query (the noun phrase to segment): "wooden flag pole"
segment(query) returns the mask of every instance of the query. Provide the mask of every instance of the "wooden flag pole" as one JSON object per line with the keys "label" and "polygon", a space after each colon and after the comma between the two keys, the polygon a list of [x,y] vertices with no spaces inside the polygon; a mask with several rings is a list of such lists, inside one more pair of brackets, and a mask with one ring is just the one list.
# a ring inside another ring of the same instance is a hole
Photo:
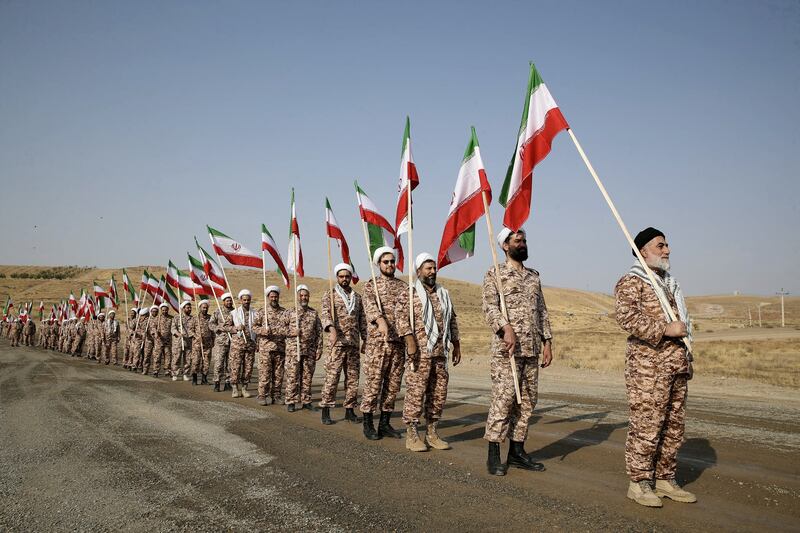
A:
{"label": "wooden flag pole", "polygon": [[127,298],[127,293],[128,291],[123,286],[125,310],[126,324],[127,326],[127,320],[129,320],[129,314]]}
{"label": "wooden flag pole", "polygon": [[[493,267],[500,300],[501,311],[506,321],[510,322],[505,300],[503,285],[500,276],[498,258],[494,238],[494,231],[489,210],[487,195],[486,191],[481,190],[485,216],[487,224],[489,248],[490,248],[493,260]],[[521,396],[518,376],[517,371],[513,347],[509,352],[509,357],[515,391],[516,400],[518,404],[521,404]]]}
{"label": "wooden flag pole", "polygon": [[[218,310],[220,314],[220,318],[223,319],[223,314],[222,309],[209,277],[209,287],[213,296]],[[196,300],[196,287],[197,283],[192,280],[191,279],[192,272],[192,266],[190,261],[188,265],[189,270],[188,271],[190,275],[190,280],[192,281],[193,285],[193,291]],[[227,333],[230,342],[232,340],[230,333]],[[231,297],[232,301],[233,299],[232,295]]]}
{"label": "wooden flag pole", "polygon": [[[409,309],[409,324],[413,334],[415,325],[414,316],[414,284],[413,277],[415,262],[413,251],[413,236],[412,207],[411,180],[409,179],[407,183],[408,219],[408,264],[407,262],[409,285],[408,291]],[[417,364],[412,361],[412,371],[417,372]]]}
{"label": "wooden flag pole", "polygon": [[[668,316],[671,321],[676,321],[677,318],[670,305],[668,300],[661,287],[656,280],[655,275],[646,263],[629,232],[614,204],[604,186],[587,157],[571,128],[566,129],[581,157],[612,212],[612,213],[625,236],[629,244],[647,275],[650,282],[661,304],[667,311]],[[681,339],[690,353],[692,352],[692,346],[688,336]]]}
{"label": "wooden flag pole", "polygon": [[328,222],[326,218],[326,230],[328,270],[329,291],[330,295],[331,313],[331,319],[335,329],[335,324],[336,316],[335,311],[334,288],[332,276],[332,265],[330,235],[328,235],[327,228]]}
{"label": "wooden flag pole", "polygon": [[264,303],[264,327],[267,328],[268,326],[268,308],[269,304],[268,299],[268,295],[266,291],[267,287],[266,274],[266,253],[262,245],[262,275],[263,281]]}
{"label": "wooden flag pole", "polygon": [[368,233],[365,220],[362,217],[361,220],[362,226],[366,249],[368,256],[368,262],[370,266],[371,276],[375,290],[375,294],[377,306],[380,313],[383,313],[383,309],[378,290],[376,277],[372,258],[370,254],[370,249],[369,242]]}
{"label": "wooden flag pole", "polygon": [[[292,237],[293,270],[294,292],[295,320],[297,333],[296,338],[297,356],[300,357],[300,329],[297,288],[297,274],[298,260],[299,260],[297,252],[297,236],[291,233]],[[294,221],[294,213],[292,219]]]}

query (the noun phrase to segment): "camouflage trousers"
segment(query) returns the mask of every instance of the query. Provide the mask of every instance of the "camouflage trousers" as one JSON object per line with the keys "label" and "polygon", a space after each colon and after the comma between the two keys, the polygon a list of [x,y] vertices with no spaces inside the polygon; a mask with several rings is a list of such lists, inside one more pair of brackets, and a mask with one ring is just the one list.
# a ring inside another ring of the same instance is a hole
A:
{"label": "camouflage trousers", "polygon": [[313,355],[304,355],[299,357],[295,356],[287,356],[285,361],[286,391],[286,404],[296,404],[300,403],[305,404],[311,403],[311,387],[313,375],[316,367],[316,361]]}
{"label": "camouflage trousers", "polygon": [[98,335],[93,340],[93,349],[94,355],[96,359],[101,360],[102,356],[103,356],[104,344],[102,340]]}
{"label": "camouflage trousers", "polygon": [[223,381],[230,382],[229,365],[229,343],[217,342],[220,336],[217,336],[212,351],[213,381],[217,383]]}
{"label": "camouflage trousers", "polygon": [[23,341],[22,341],[25,346],[31,346],[32,342],[31,341],[31,335],[29,334],[24,334],[23,337]]}
{"label": "camouflage trousers", "polygon": [[360,409],[362,413],[373,413],[380,403],[381,412],[394,412],[396,397],[400,389],[403,374],[405,358],[405,343],[385,343],[381,340],[370,338],[367,343],[363,365],[365,374],[364,387]]}
{"label": "camouflage trousers", "polygon": [[75,337],[72,342],[70,349],[70,351],[73,355],[82,356],[84,337]]}
{"label": "camouflage trousers", "polygon": [[154,373],[159,372],[163,349],[163,345],[159,342],[151,337],[147,337],[144,343],[142,359],[140,368],[144,374],[148,373],[151,369]]}
{"label": "camouflage trousers", "polygon": [[320,405],[322,407],[335,407],[335,401],[340,375],[344,370],[345,398],[343,404],[343,408],[356,408],[360,367],[360,360],[357,346],[333,346],[325,362],[325,376]]}
{"label": "camouflage trousers", "polygon": [[213,346],[213,337],[210,337],[202,339],[202,349],[201,346],[201,342],[197,339],[193,339],[191,366],[191,374],[198,374],[207,375],[209,371],[211,354]]}
{"label": "camouflage trousers", "polygon": [[181,337],[173,336],[171,348],[171,359],[169,367],[172,377],[179,377],[183,375],[188,375],[190,368],[193,339],[189,338],[184,338],[182,344]]}
{"label": "camouflage trousers", "polygon": [[108,363],[112,362],[116,365],[118,361],[118,341],[114,340],[110,340],[105,343],[102,349],[102,355],[100,360],[104,363]]}
{"label": "camouflage trousers", "polygon": [[685,409],[688,389],[686,375],[658,375],[654,368],[640,368],[627,366],[625,373],[626,386],[630,415],[625,450],[626,472],[632,481],[659,479],[674,479],[677,466],[677,453],[684,439]]}
{"label": "camouflage trousers", "polygon": [[524,442],[527,437],[529,422],[538,398],[538,357],[516,357],[515,361],[520,387],[521,404],[516,403],[515,389],[510,361],[508,357],[492,356],[491,363],[492,398],[487,419],[484,439],[490,442],[503,443],[507,437],[516,442]]}
{"label": "camouflage trousers", "polygon": [[21,337],[21,334],[14,333],[11,337],[11,345],[12,347],[19,346]]}
{"label": "camouflage trousers", "polygon": [[231,377],[231,383],[246,386],[250,383],[253,367],[255,354],[255,342],[242,340],[240,336],[234,336],[229,353],[229,365]]}
{"label": "camouflage trousers", "polygon": [[416,372],[412,368],[411,360],[406,361],[406,391],[403,409],[403,420],[406,425],[418,424],[424,408],[425,417],[429,422],[440,419],[446,402],[449,377],[447,366],[447,361],[445,357],[427,358],[419,359]]}
{"label": "camouflage trousers", "polygon": [[282,391],[284,376],[285,352],[277,351],[259,351],[258,370],[258,396],[262,398],[271,397],[275,403],[281,403],[283,396]]}

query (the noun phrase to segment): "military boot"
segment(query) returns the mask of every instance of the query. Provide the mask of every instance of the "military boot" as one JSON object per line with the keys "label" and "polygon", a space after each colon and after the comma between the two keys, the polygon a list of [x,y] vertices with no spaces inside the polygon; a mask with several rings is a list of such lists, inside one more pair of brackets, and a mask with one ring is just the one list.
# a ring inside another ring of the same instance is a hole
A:
{"label": "military boot", "polygon": [[224,385],[223,391],[226,391],[231,390],[231,385],[229,381],[226,381]]}
{"label": "military boot", "polygon": [[257,404],[262,406],[266,406],[267,404],[267,402],[266,397],[262,396],[258,396],[257,399]]}
{"label": "military boot", "polygon": [[383,437],[385,436],[399,439],[402,438],[401,432],[396,430],[391,426],[390,422],[391,412],[383,412],[382,410],[380,417],[378,431],[379,436]]}
{"label": "military boot", "polygon": [[696,495],[681,488],[674,479],[657,479],[655,483],[655,495],[661,497],[666,497],[678,502],[689,503],[695,503],[697,500]]}
{"label": "military boot", "polygon": [[287,411],[291,413],[295,412],[296,410],[295,405],[291,403],[287,404]]}
{"label": "military boot", "polygon": [[450,444],[440,438],[437,431],[437,427],[438,421],[429,421],[427,425],[426,440],[427,444],[431,447],[438,450],[446,450],[450,449]]}
{"label": "military boot", "polygon": [[201,384],[206,385],[208,385],[209,384],[207,374],[202,374],[201,379]]}
{"label": "military boot", "polygon": [[541,463],[533,461],[525,452],[523,442],[515,441],[511,440],[509,450],[507,461],[507,466],[509,467],[513,466],[517,468],[533,471],[545,471],[545,466]]}
{"label": "military boot", "polygon": [[346,408],[345,417],[345,419],[353,423],[360,423],[361,419],[357,417],[355,413],[353,408]]}
{"label": "military boot", "polygon": [[627,493],[627,497],[632,500],[641,505],[649,507],[662,507],[663,505],[662,501],[653,491],[649,480],[642,480],[638,482],[631,481]]}
{"label": "military boot", "polygon": [[237,398],[241,397],[238,384],[233,384],[231,385],[232,391],[232,396],[233,398]]}
{"label": "military boot", "polygon": [[407,427],[406,436],[406,448],[413,452],[424,452],[428,450],[426,444],[420,439],[418,431],[417,424],[412,424]]}
{"label": "military boot", "polygon": [[183,381],[189,381],[190,379],[188,375],[189,374],[184,374],[183,377]]}
{"label": "military boot", "polygon": [[252,394],[247,390],[248,386],[248,384],[244,384],[243,386],[242,384],[242,389],[241,393],[242,397],[247,398],[253,397],[252,396]]}
{"label": "military boot", "polygon": [[322,408],[321,420],[323,425],[330,425],[334,424],[334,423],[330,416],[330,407],[326,407],[328,406]]}
{"label": "military boot", "polygon": [[213,392],[220,392],[220,386],[219,382],[214,382],[214,385]]}
{"label": "military boot", "polygon": [[198,384],[197,381],[197,375],[198,374],[194,373],[192,375],[192,385],[195,386]]}
{"label": "military boot", "polygon": [[365,436],[368,440],[378,440],[382,438],[380,434],[375,430],[373,422],[373,417],[372,413],[363,413],[363,432]]}
{"label": "military boot", "polygon": [[489,442],[488,452],[487,467],[489,473],[493,475],[502,476],[506,475],[508,466],[501,463],[500,454],[500,443]]}

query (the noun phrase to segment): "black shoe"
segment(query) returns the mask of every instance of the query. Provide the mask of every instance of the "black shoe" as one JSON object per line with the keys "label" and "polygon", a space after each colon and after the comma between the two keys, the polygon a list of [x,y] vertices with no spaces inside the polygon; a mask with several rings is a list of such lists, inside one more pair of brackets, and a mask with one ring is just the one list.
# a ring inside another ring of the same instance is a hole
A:
{"label": "black shoe", "polygon": [[192,384],[193,386],[198,384],[197,381],[197,374],[195,373],[193,374],[192,375]]}
{"label": "black shoe", "polygon": [[541,463],[531,460],[524,450],[524,442],[510,441],[510,446],[507,461],[507,466],[533,471],[545,471],[545,466]]}
{"label": "black shoe", "polygon": [[506,475],[507,469],[507,465],[502,464],[500,458],[500,444],[498,443],[490,442],[488,450],[487,468],[489,473],[492,475],[502,476]]}
{"label": "black shoe", "polygon": [[380,434],[375,430],[373,423],[373,417],[372,413],[363,413],[363,432],[365,436],[368,440],[378,440],[382,438]]}
{"label": "black shoe", "polygon": [[295,405],[293,404],[287,404],[287,411],[291,413],[296,411]]}
{"label": "black shoe", "polygon": [[361,421],[354,412],[354,408],[347,408],[345,414],[345,420],[347,420],[353,423],[360,423]]}
{"label": "black shoe", "polygon": [[391,412],[383,412],[382,410],[380,417],[379,425],[378,430],[378,434],[383,437],[383,436],[395,438],[399,439],[402,438],[401,432],[394,429],[390,424]]}
{"label": "black shoe", "polygon": [[334,424],[334,423],[330,417],[330,407],[323,407],[322,410],[321,420],[323,425],[330,425]]}
{"label": "black shoe", "polygon": [[318,410],[314,407],[312,403],[304,403],[306,404],[302,404],[302,409],[307,410],[314,412]]}
{"label": "black shoe", "polygon": [[214,382],[214,385],[213,392],[220,392],[220,386],[219,382]]}
{"label": "black shoe", "polygon": [[201,384],[206,385],[210,384],[209,383],[207,378],[207,374],[202,374],[201,379]]}
{"label": "black shoe", "polygon": [[227,391],[231,390],[231,386],[230,382],[225,382],[223,389],[223,391]]}

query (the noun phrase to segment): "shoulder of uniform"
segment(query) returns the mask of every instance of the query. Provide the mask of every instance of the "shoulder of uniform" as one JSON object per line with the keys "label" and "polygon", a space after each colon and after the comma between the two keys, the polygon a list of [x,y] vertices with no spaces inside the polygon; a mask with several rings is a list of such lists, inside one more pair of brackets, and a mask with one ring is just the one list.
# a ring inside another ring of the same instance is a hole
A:
{"label": "shoulder of uniform", "polygon": [[530,267],[525,267],[526,270],[533,274],[537,276],[540,276],[539,272],[537,270]]}

